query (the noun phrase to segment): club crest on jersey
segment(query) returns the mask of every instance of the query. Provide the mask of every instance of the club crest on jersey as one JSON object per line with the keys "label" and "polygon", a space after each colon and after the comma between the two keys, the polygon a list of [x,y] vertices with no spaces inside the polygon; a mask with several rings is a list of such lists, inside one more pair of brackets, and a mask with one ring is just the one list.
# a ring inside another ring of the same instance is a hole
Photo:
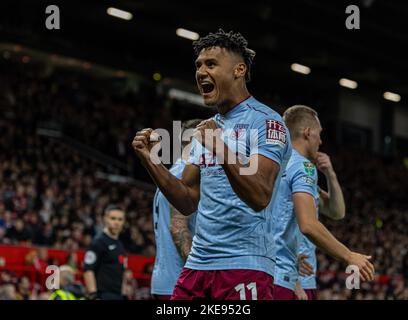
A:
{"label": "club crest on jersey", "polygon": [[286,133],[286,129],[283,123],[279,121],[275,120],[266,120],[266,144],[278,144],[282,146],[283,147],[286,143],[286,139],[287,135]]}
{"label": "club crest on jersey", "polygon": [[248,128],[249,128],[249,124],[235,124],[235,125],[232,132],[231,133],[230,137],[233,139],[238,139],[242,137],[245,133]]}
{"label": "club crest on jersey", "polygon": [[305,161],[307,162],[303,162],[304,167],[307,174],[311,176],[314,176],[315,172],[315,168],[314,164],[310,163],[312,162]]}

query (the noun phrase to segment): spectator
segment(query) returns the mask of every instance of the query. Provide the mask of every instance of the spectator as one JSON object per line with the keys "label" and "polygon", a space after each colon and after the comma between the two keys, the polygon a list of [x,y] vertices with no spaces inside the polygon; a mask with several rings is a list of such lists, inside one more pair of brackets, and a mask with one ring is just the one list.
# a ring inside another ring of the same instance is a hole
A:
{"label": "spectator", "polygon": [[32,236],[32,235],[22,219],[17,219],[14,224],[6,233],[6,237],[10,239],[14,240],[15,243],[25,244],[29,242],[31,242]]}
{"label": "spectator", "polygon": [[75,273],[74,269],[67,265],[64,265],[59,268],[60,282],[60,288],[55,290],[50,296],[48,300],[76,300],[85,298],[85,289],[81,284],[75,283]]}
{"label": "spectator", "polygon": [[0,300],[17,300],[16,291],[14,284],[10,283],[7,283],[0,286]]}
{"label": "spectator", "polygon": [[23,277],[21,277],[18,282],[16,298],[18,300],[29,300],[31,295],[30,288],[31,287],[30,280],[25,276]]}

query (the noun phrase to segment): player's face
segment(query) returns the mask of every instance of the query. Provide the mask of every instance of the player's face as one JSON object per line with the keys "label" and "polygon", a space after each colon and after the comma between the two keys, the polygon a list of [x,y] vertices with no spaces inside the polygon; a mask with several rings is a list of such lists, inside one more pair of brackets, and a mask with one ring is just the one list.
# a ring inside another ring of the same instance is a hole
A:
{"label": "player's face", "polygon": [[105,220],[105,224],[109,231],[112,235],[119,235],[121,232],[123,228],[125,220],[125,215],[123,211],[119,210],[111,210],[110,212],[106,214]]}
{"label": "player's face", "polygon": [[199,55],[195,62],[196,68],[196,81],[199,90],[204,99],[204,103],[209,106],[221,106],[226,104],[231,99],[232,85],[235,79],[234,72],[237,62],[236,58],[234,55],[224,48],[216,47],[204,49]]}

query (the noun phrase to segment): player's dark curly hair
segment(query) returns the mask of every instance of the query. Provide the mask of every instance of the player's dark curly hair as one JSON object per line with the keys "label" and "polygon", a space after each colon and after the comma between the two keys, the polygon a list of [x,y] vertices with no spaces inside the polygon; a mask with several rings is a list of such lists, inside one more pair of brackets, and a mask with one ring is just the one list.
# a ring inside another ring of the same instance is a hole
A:
{"label": "player's dark curly hair", "polygon": [[226,32],[220,28],[216,33],[210,33],[206,36],[194,42],[193,43],[194,50],[197,56],[199,55],[202,50],[208,48],[213,47],[217,47],[224,48],[232,52],[239,54],[243,58],[245,63],[247,67],[247,71],[245,77],[246,82],[249,82],[251,78],[250,73],[253,60],[256,54],[254,50],[247,48],[248,43],[246,39],[239,33],[235,33],[232,31]]}

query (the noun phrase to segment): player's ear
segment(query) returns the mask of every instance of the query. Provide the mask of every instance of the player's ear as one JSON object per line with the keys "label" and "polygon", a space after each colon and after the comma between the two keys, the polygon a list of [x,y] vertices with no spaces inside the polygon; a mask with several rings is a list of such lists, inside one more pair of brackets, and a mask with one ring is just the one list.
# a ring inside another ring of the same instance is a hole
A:
{"label": "player's ear", "polygon": [[311,132],[311,128],[309,127],[307,127],[303,129],[303,133],[305,140],[309,140]]}
{"label": "player's ear", "polygon": [[236,79],[238,78],[245,77],[245,76],[247,69],[246,64],[242,62],[239,62],[235,67],[234,71],[234,75]]}

